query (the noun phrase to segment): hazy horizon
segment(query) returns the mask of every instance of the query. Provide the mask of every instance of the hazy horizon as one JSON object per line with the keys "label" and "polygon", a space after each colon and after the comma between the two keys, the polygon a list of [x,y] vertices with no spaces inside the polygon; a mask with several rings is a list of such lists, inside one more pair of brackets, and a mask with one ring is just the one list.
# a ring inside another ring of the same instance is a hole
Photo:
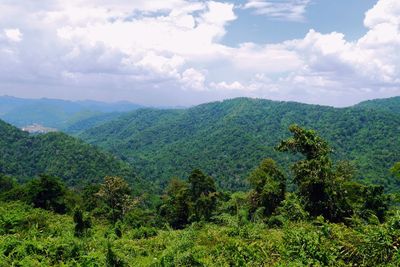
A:
{"label": "hazy horizon", "polygon": [[[103,104],[114,104],[123,103],[136,105],[140,106],[144,108],[148,107],[149,108],[190,108],[199,105],[211,103],[216,102],[220,102],[240,98],[259,99],[269,101],[295,102],[297,103],[313,105],[318,105],[331,107],[338,108],[342,108],[351,107],[366,101],[369,101],[383,99],[394,98],[392,97],[388,97],[368,99],[349,105],[345,106],[338,106],[318,104],[307,103],[299,101],[285,100],[274,100],[266,98],[252,97],[240,96],[238,97],[228,98],[220,100],[213,100],[205,102],[192,105],[170,105],[172,106],[164,105],[147,105],[127,100],[105,101],[89,99],[69,99],[55,98],[41,97],[33,98],[17,97],[9,95],[0,95],[0,98],[7,97],[18,99],[29,100],[46,100],[63,101],[67,101],[75,103],[84,102],[97,102]],[[400,96],[393,96],[396,97],[400,97]]]}

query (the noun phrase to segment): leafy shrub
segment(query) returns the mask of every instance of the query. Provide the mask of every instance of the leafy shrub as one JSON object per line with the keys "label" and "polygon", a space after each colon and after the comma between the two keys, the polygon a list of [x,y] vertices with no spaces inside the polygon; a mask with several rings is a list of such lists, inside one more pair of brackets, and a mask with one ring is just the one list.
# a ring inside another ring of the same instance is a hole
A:
{"label": "leafy shrub", "polygon": [[270,260],[270,255],[266,255],[264,248],[255,243],[249,244],[238,239],[231,239],[224,243],[217,245],[214,252],[214,256],[219,260],[218,264],[222,264],[224,266],[262,266]]}
{"label": "leafy shrub", "polygon": [[140,227],[135,229],[133,229],[131,237],[134,239],[138,239],[149,238],[155,236],[157,236],[158,232],[156,228],[152,227],[142,227],[144,226]]}
{"label": "leafy shrub", "polygon": [[392,262],[398,252],[396,244],[396,240],[399,241],[399,235],[391,236],[388,228],[383,225],[367,225],[356,230],[358,231],[351,230],[352,232],[346,235],[341,244],[343,257],[344,261],[359,265],[368,266],[377,266],[381,264]]}
{"label": "leafy shrub", "polygon": [[158,222],[156,216],[153,211],[140,208],[134,208],[126,214],[123,220],[124,224],[130,227],[134,228],[138,228],[142,226],[160,226]]}
{"label": "leafy shrub", "polygon": [[193,251],[183,251],[185,252],[180,252],[175,255],[170,254],[166,255],[161,258],[160,265],[164,267],[187,266],[187,267],[191,266],[195,267],[200,266],[204,266],[202,263],[197,260],[193,254]]}
{"label": "leafy shrub", "polygon": [[78,209],[77,208],[74,212],[73,219],[75,223],[75,228],[74,235],[77,237],[81,237],[85,235],[91,227],[91,222],[90,218],[84,218],[82,210]]}
{"label": "leafy shrub", "polygon": [[271,216],[267,221],[268,226],[274,228],[278,228],[282,227],[285,223],[285,218],[283,216],[279,215],[274,215],[276,216]]}
{"label": "leafy shrub", "polygon": [[295,222],[306,220],[308,218],[309,214],[305,211],[303,206],[299,198],[296,194],[291,193],[287,193],[284,200],[283,200],[278,208],[276,213],[283,216],[284,217],[288,220]]}
{"label": "leafy shrub", "polygon": [[106,266],[109,267],[121,267],[125,266],[124,262],[120,259],[118,257],[113,251],[110,243],[108,243],[106,258]]}
{"label": "leafy shrub", "polygon": [[327,231],[321,231],[321,229],[314,227],[299,225],[292,225],[284,229],[284,233],[283,242],[285,249],[283,253],[287,258],[288,261],[299,261],[303,264],[308,266],[312,265],[312,266],[316,265],[329,266],[334,265],[338,258],[340,250],[332,241]]}

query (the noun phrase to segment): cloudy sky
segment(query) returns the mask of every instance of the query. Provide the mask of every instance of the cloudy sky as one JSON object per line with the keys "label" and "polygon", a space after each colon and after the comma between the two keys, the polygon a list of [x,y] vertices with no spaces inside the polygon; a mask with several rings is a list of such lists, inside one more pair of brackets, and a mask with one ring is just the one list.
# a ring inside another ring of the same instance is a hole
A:
{"label": "cloudy sky", "polygon": [[240,0],[228,1],[164,0],[0,0],[0,95],[36,98],[43,97],[70,99],[92,99],[106,101],[126,100],[147,105],[190,105],[240,96],[258,97],[276,100],[289,100],[338,106],[345,106],[367,99],[400,95],[400,0]]}

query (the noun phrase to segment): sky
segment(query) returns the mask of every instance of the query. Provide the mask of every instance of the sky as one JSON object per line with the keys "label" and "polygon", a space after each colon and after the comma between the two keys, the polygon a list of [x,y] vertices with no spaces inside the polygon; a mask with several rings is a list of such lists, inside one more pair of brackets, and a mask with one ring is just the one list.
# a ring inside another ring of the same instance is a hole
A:
{"label": "sky", "polygon": [[348,106],[367,99],[400,96],[400,0],[240,0],[224,1],[172,0],[0,0],[0,95],[7,95],[30,98],[57,98],[75,100],[89,99],[109,102],[125,100],[145,105],[160,106],[186,106],[241,96],[336,106]]}

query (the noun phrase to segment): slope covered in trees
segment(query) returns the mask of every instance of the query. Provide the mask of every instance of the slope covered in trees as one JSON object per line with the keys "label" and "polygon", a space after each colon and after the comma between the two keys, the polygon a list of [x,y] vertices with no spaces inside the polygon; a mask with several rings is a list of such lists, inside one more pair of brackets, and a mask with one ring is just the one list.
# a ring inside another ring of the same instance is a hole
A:
{"label": "slope covered in trees", "polygon": [[264,157],[273,157],[280,163],[289,158],[294,160],[295,156],[282,155],[274,149],[277,142],[287,135],[287,127],[294,122],[302,126],[316,129],[322,136],[332,144],[334,159],[351,160],[358,171],[357,177],[365,181],[389,185],[388,189],[396,187],[395,181],[391,179],[388,170],[400,157],[400,128],[400,116],[377,109],[356,107],[344,108],[336,108],[288,102],[279,102],[255,99],[239,98],[231,100],[206,104],[183,110],[164,110],[144,109],[125,114],[117,119],[87,130],[78,136],[84,140],[107,149],[136,166],[141,176],[158,181],[165,186],[165,181],[174,176],[186,177],[193,168],[201,168],[208,174],[214,177],[219,185],[227,189],[243,188],[247,186],[244,178],[253,170]]}
{"label": "slope covered in trees", "polygon": [[63,133],[64,132],[71,135],[77,134],[88,129],[95,127],[118,118],[125,113],[119,112],[112,112],[108,113],[104,113],[93,115],[87,118],[83,118],[75,122],[63,129]]}
{"label": "slope covered in trees", "polygon": [[370,100],[359,103],[356,107],[366,108],[383,111],[396,114],[400,114],[400,96],[396,97],[395,97],[383,99],[378,99]]}
{"label": "slope covered in trees", "polygon": [[[214,179],[195,168],[185,181],[178,178],[171,179],[167,188],[158,200],[150,199],[144,193],[140,196],[132,194],[132,188],[122,177],[108,176],[99,184],[71,190],[59,178],[43,175],[24,184],[17,184],[9,177],[0,175],[0,263],[7,266],[222,266],[400,266],[400,210],[398,194],[386,194],[381,186],[360,184],[353,180],[354,176],[345,163],[333,160],[331,145],[314,130],[290,125],[290,135],[276,144],[278,151],[283,154],[294,154],[298,157],[292,164],[287,160],[280,166],[271,158],[264,159],[247,178],[251,186],[250,190],[231,193],[222,191],[216,187]],[[294,189],[288,190],[288,178],[282,171],[281,166],[289,167],[294,176]],[[394,175],[399,176],[400,162],[391,168]],[[149,205],[153,200],[160,205]]]}
{"label": "slope covered in trees", "polygon": [[98,149],[79,140],[61,133],[52,133],[33,136],[14,127],[0,120],[0,173],[14,176],[23,180],[31,178],[44,173],[57,176],[63,179],[68,185],[77,186],[82,186],[86,183],[91,182],[97,182],[104,178],[104,176],[114,174],[121,175],[132,182],[135,178],[134,171],[130,165],[117,159],[113,155],[103,152]]}

